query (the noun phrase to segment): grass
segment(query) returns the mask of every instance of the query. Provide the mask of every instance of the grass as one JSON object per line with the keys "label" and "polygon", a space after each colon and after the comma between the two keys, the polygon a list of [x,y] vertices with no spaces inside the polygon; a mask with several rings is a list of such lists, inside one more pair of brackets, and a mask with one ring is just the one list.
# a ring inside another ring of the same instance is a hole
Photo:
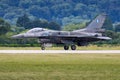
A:
{"label": "grass", "polygon": [[[100,46],[94,45],[91,45],[87,46],[77,47],[77,50],[120,50],[120,46],[119,45],[117,46],[106,45]],[[0,50],[39,50],[42,48],[38,47],[0,47]],[[47,47],[49,48],[45,48],[48,50],[63,50],[63,47]]]}
{"label": "grass", "polygon": [[120,54],[0,54],[0,80],[119,80],[120,78]]}

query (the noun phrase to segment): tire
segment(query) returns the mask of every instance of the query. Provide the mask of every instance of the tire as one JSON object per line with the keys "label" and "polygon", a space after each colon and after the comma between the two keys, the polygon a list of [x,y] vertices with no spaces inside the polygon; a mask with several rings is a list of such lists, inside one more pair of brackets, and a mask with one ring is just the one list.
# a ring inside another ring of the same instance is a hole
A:
{"label": "tire", "polygon": [[71,50],[76,50],[76,46],[75,45],[71,45]]}
{"label": "tire", "polygon": [[70,47],[65,45],[64,48],[64,50],[68,50],[69,48]]}
{"label": "tire", "polygon": [[41,50],[45,50],[45,47],[41,47]]}

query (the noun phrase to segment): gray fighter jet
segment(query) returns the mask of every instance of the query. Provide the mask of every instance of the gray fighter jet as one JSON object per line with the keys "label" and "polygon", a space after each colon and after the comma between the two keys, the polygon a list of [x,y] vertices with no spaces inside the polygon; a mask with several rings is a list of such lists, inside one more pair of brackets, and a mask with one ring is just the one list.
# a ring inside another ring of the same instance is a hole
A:
{"label": "gray fighter jet", "polygon": [[34,28],[25,33],[20,34],[12,36],[12,38],[18,39],[21,38],[38,38],[39,40],[40,45],[41,43],[41,49],[44,50],[48,43],[53,44],[62,44],[64,45],[64,49],[67,50],[69,49],[69,45],[70,46],[72,50],[76,50],[76,45],[80,46],[84,46],[88,45],[89,42],[91,42],[105,40],[111,40],[111,38],[104,36],[101,34],[106,30],[102,29],[102,27],[106,18],[106,15],[105,14],[101,14],[97,16],[86,28],[72,31],[63,31],[49,30],[42,28]]}

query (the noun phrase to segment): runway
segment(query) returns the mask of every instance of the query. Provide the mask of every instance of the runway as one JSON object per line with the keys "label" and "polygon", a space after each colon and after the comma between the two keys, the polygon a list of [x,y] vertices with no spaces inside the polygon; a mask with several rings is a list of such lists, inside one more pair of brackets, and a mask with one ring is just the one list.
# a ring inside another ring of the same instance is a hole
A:
{"label": "runway", "polygon": [[36,54],[41,53],[42,54],[49,53],[47,54],[52,53],[50,54],[54,53],[52,54],[65,53],[75,53],[80,54],[85,53],[83,54],[88,53],[97,53],[102,54],[107,53],[105,54],[114,53],[120,53],[120,50],[74,50],[76,51],[69,50],[65,51],[67,50],[0,50],[0,54],[1,53],[11,54],[9,53],[14,54],[18,54],[16,53],[23,54],[32,54],[32,53]]}

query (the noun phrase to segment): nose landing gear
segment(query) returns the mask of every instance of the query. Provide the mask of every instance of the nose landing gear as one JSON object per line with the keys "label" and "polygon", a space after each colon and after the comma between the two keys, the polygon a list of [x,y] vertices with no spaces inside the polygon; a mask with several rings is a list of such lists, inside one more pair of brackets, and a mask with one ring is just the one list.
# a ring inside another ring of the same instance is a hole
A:
{"label": "nose landing gear", "polygon": [[41,47],[41,50],[45,50],[45,47]]}
{"label": "nose landing gear", "polygon": [[45,44],[41,44],[41,50],[45,50]]}

